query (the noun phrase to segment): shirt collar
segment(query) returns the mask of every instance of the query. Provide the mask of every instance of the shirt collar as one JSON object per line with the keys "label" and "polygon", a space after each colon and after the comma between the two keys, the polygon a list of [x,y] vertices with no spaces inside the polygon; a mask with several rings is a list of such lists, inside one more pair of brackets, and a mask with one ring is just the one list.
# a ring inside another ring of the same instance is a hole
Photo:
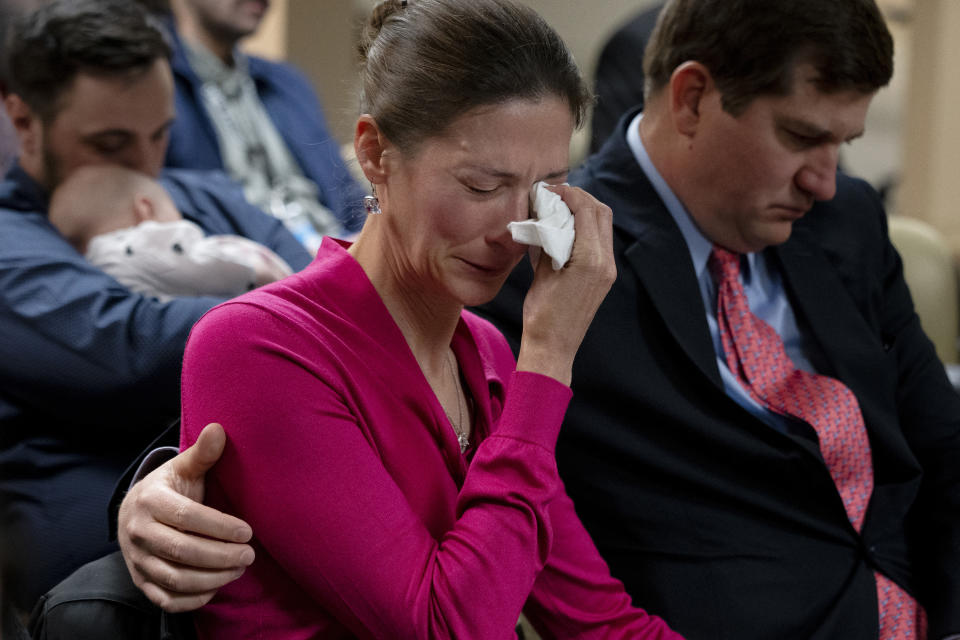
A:
{"label": "shirt collar", "polygon": [[0,183],[0,199],[2,206],[22,210],[41,210],[46,211],[49,205],[49,195],[43,187],[36,181],[20,166],[19,162],[15,162],[8,170],[6,175]]}
{"label": "shirt collar", "polygon": [[[629,124],[626,136],[627,142],[635,158],[676,223],[680,230],[691,256],[698,280],[704,276],[713,244],[697,227],[692,217],[653,164],[640,135],[640,122],[643,115],[640,111]],[[745,254],[747,265],[743,275],[755,272],[756,253]]]}
{"label": "shirt collar", "polygon": [[209,82],[215,84],[226,93],[232,93],[241,87],[243,78],[248,75],[248,61],[246,56],[236,47],[233,52],[234,65],[230,66],[226,64],[217,56],[200,43],[189,43],[184,41],[183,45],[186,57],[189,65],[200,80],[205,83]]}

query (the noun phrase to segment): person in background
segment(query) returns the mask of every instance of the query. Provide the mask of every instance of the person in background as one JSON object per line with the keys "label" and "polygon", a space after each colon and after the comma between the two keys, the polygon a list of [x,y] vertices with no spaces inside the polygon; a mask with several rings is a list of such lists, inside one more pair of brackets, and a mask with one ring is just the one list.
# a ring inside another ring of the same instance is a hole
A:
{"label": "person in background", "polygon": [[92,264],[110,275],[129,290],[166,301],[178,296],[201,296],[232,297],[290,275],[292,271],[288,264],[274,252],[263,245],[238,235],[205,235],[201,227],[183,217],[170,196],[157,181],[142,173],[114,165],[92,165],[76,170],[50,194],[49,220],[71,244]]}
{"label": "person in background", "polygon": [[312,253],[316,252],[323,236],[345,237],[357,231],[363,222],[362,192],[341,158],[339,145],[327,128],[320,103],[308,80],[293,66],[244,54],[239,47],[244,39],[256,31],[270,4],[243,0],[171,0],[174,51],[172,61],[176,92],[176,118],[171,128],[165,166],[199,169],[220,169],[242,184],[248,201],[281,220]]}
{"label": "person in background", "polygon": [[[0,182],[0,443],[0,526],[6,538],[4,595],[22,610],[29,610],[36,598],[76,567],[117,547],[108,538],[104,513],[117,478],[138,452],[179,415],[179,371],[187,335],[194,322],[223,297],[180,297],[165,303],[133,292],[85,260],[47,219],[49,194],[77,168],[92,164],[118,164],[154,177],[161,173],[169,128],[174,117],[173,84],[162,27],[135,3],[124,0],[53,0],[18,20],[8,42],[8,83],[5,105],[19,140],[19,159]],[[247,204],[237,186],[223,176],[171,170],[160,178],[184,217],[198,223],[207,234],[240,234],[271,248],[297,270],[308,264],[310,256],[279,222]]]}
{"label": "person in background", "polygon": [[[822,640],[954,639],[960,632],[960,403],[916,316],[878,196],[865,182],[836,172],[838,150],[862,134],[870,100],[892,75],[893,42],[874,0],[670,0],[664,9],[644,59],[648,88],[644,111],[627,113],[604,147],[568,179],[612,207],[618,277],[594,318],[573,365],[572,398],[557,446],[559,472],[593,541],[634,600],[690,638]],[[187,500],[203,490],[202,468],[185,455],[134,486],[121,511],[121,540],[135,578],[155,600],[177,608],[196,603],[250,558],[236,521]],[[530,269],[522,263],[484,313],[517,344]],[[174,512],[198,531],[219,532],[220,541],[184,536],[167,526]],[[182,544],[175,555],[161,551],[174,540]]]}
{"label": "person in background", "polygon": [[590,153],[596,153],[615,129],[623,114],[632,108],[643,108],[644,88],[643,54],[664,3],[659,1],[634,16],[616,30],[603,46],[594,73],[594,89],[596,100],[591,119]]}

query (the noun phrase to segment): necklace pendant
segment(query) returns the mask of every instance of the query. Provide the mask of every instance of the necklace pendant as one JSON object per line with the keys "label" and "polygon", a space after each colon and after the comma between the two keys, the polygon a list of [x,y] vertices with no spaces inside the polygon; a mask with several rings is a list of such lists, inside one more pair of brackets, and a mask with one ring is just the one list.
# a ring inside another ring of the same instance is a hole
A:
{"label": "necklace pendant", "polygon": [[466,452],[470,445],[468,438],[463,434],[458,432],[457,437],[460,448],[462,454]]}

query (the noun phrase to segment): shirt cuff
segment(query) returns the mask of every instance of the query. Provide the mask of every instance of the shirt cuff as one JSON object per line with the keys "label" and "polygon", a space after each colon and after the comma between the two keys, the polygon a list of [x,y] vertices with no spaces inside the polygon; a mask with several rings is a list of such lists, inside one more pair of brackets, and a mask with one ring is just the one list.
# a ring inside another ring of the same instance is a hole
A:
{"label": "shirt cuff", "polygon": [[151,450],[144,458],[136,470],[133,475],[128,489],[164,463],[176,456],[179,452],[178,447],[168,446],[164,446]]}
{"label": "shirt cuff", "polygon": [[492,436],[506,437],[537,444],[553,454],[566,410],[573,393],[570,388],[551,377],[536,373],[516,370],[511,376],[508,384],[502,413]]}

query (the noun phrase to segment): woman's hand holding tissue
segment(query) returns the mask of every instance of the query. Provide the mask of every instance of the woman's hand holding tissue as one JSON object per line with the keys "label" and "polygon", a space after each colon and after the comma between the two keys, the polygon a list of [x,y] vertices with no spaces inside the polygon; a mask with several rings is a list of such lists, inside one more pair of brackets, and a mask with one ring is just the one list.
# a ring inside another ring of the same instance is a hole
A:
{"label": "woman's hand holding tissue", "polygon": [[523,310],[523,331],[517,365],[517,370],[532,371],[553,377],[565,384],[570,384],[573,360],[594,315],[616,277],[616,268],[613,253],[611,209],[581,189],[565,185],[550,185],[549,190],[560,196],[572,213],[575,238],[567,265],[556,271],[549,260],[540,260],[536,266],[534,280],[525,298]]}
{"label": "woman's hand holding tissue", "polygon": [[551,258],[554,271],[563,268],[569,259],[575,237],[574,222],[570,210],[559,194],[550,190],[551,186],[541,181],[534,184],[530,195],[531,207],[535,217],[528,220],[511,222],[507,226],[515,242],[531,246],[530,257],[535,269],[538,263],[540,247]]}

